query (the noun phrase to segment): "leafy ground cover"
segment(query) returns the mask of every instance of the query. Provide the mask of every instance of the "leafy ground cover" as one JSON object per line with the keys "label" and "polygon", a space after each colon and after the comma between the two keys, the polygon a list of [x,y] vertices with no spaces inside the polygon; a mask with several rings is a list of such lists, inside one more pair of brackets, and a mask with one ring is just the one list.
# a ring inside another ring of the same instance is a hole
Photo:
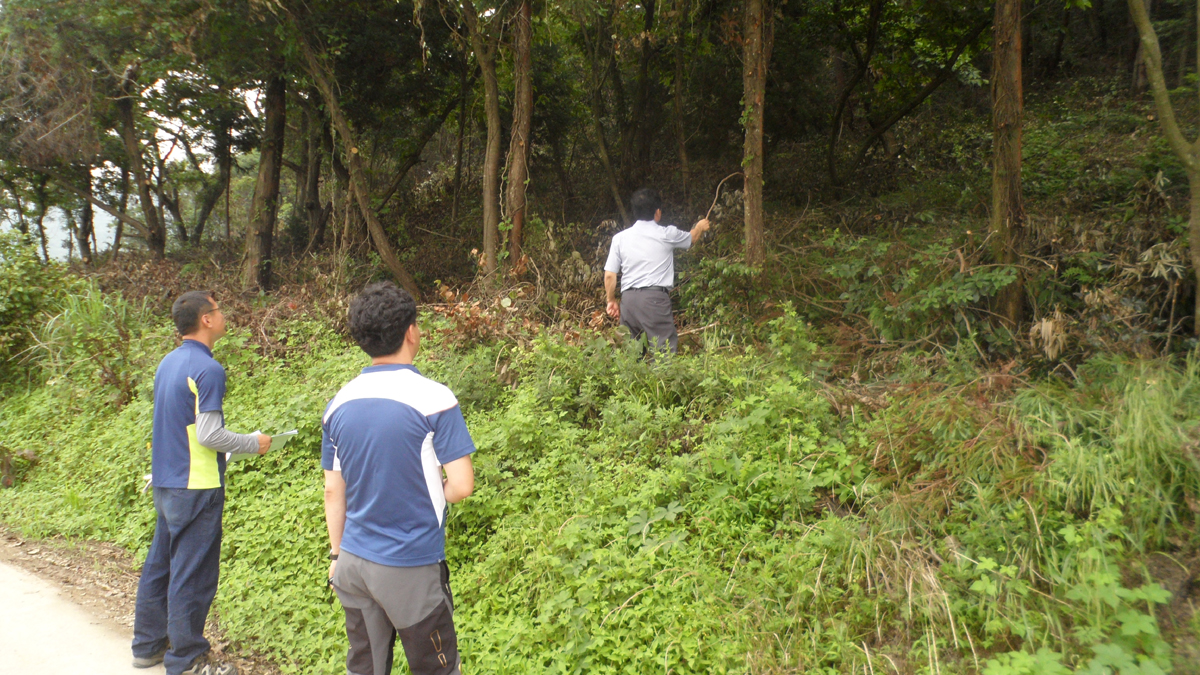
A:
{"label": "leafy ground cover", "polygon": [[[451,511],[449,543],[466,662],[475,673],[987,672],[991,675],[1058,672],[1194,672],[1199,621],[1191,616],[1189,586],[1167,589],[1155,581],[1147,557],[1159,550],[1198,571],[1190,530],[1199,474],[1192,454],[1200,409],[1200,366],[1163,361],[1093,360],[1075,380],[1016,387],[1011,375],[985,371],[968,351],[948,357],[933,385],[926,360],[911,358],[889,380],[856,387],[835,387],[818,376],[820,353],[805,322],[788,309],[761,327],[761,345],[735,349],[711,339],[693,353],[649,363],[605,333],[586,332],[572,340],[546,333],[521,341],[459,344],[436,337],[450,322],[432,315],[422,368],[457,391],[478,446],[478,494]],[[237,428],[300,429],[302,435],[286,451],[231,467],[222,581],[216,608],[228,638],[276,660],[286,672],[340,673],[344,640],[337,603],[323,585],[325,540],[319,464],[319,414],[328,398],[365,363],[358,351],[321,322],[296,320],[283,324],[293,347],[284,358],[264,356],[238,332],[216,349],[231,376],[226,415]],[[9,394],[0,413],[0,435],[10,447],[35,450],[43,462],[23,472],[17,488],[0,493],[0,519],[31,537],[57,535],[113,541],[142,557],[149,543],[154,514],[140,477],[148,471],[152,363],[173,344],[150,318],[133,331],[131,352],[139,355],[129,402],[95,363],[86,368],[59,351],[43,384]],[[91,324],[76,302],[47,331]],[[120,302],[96,292],[93,302]]]}

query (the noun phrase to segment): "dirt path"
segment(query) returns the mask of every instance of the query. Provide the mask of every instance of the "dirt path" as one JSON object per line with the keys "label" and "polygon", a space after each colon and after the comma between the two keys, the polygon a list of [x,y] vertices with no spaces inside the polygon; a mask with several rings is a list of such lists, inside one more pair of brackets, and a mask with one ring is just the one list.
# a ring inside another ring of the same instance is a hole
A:
{"label": "dirt path", "polygon": [[[60,539],[26,541],[0,525],[0,627],[0,675],[25,675],[29,673],[61,674],[164,673],[162,666],[144,671],[132,668],[130,646],[138,575],[132,559],[122,548],[99,542],[71,542]],[[245,675],[278,675],[279,669],[265,660],[232,650],[212,617],[206,631],[218,657],[233,661]]]}
{"label": "dirt path", "polygon": [[119,630],[112,622],[98,617],[66,597],[57,586],[10,564],[0,562],[0,606],[6,609],[0,613],[0,653],[5,654],[0,664],[0,674],[44,673],[50,675],[85,673],[100,675],[116,675],[165,673],[162,666],[141,670],[132,667],[128,630]]}

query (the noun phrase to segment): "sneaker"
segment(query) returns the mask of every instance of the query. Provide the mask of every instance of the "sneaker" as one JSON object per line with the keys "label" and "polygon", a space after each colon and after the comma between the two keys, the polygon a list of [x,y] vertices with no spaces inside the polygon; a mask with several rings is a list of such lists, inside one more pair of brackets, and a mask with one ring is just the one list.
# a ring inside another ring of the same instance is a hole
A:
{"label": "sneaker", "polygon": [[239,675],[239,671],[234,665],[226,663],[221,663],[210,660],[209,656],[205,654],[195,660],[189,668],[182,673],[182,675]]}
{"label": "sneaker", "polygon": [[132,664],[134,668],[144,669],[153,667],[163,662],[167,649],[164,645],[159,651],[148,657],[134,657]]}

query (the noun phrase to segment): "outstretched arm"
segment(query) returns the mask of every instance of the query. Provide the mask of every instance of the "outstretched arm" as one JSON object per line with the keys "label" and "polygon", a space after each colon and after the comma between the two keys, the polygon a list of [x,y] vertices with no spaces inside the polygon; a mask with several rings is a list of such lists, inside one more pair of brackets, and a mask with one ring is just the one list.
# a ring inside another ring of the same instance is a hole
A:
{"label": "outstretched arm", "polygon": [[606,295],[606,307],[608,315],[615,319],[620,319],[620,304],[616,297],[617,281],[617,274],[613,272],[605,271],[604,276],[604,280]]}
{"label": "outstretched arm", "polygon": [[694,245],[698,242],[701,236],[710,229],[710,224],[706,217],[697,222],[690,231],[691,239],[691,244]]}
{"label": "outstretched arm", "polygon": [[235,454],[265,454],[270,447],[271,437],[264,434],[235,434],[224,427],[223,415],[220,411],[200,412],[196,417],[196,425],[197,441],[203,446],[219,452],[227,452]]}

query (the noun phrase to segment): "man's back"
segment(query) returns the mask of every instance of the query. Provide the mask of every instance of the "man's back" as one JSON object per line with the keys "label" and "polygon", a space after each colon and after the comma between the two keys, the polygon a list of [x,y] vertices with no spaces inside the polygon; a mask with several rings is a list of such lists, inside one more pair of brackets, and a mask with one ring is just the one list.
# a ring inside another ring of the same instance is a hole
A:
{"label": "man's back", "polygon": [[324,438],[322,464],[327,470],[340,471],[346,486],[346,522],[341,547],[348,552],[381,565],[412,567],[443,561],[445,541],[443,524],[446,504],[440,466],[473,453],[474,448],[455,397],[447,387],[423,377],[414,366],[397,364],[370,366],[338,392],[323,416]]}
{"label": "man's back", "polygon": [[225,456],[201,445],[197,439],[195,423],[197,415],[204,412],[221,412],[226,383],[224,369],[213,359],[211,351],[204,345],[194,340],[184,340],[182,344],[163,359],[156,372],[154,391],[154,411],[152,441],[152,473],[155,487],[205,489],[221,487],[225,465]]}
{"label": "man's back", "polygon": [[651,221],[641,220],[613,236],[605,271],[622,274],[621,285],[622,291],[634,288],[657,287],[670,287],[674,285],[674,250],[681,248],[685,249],[691,246],[691,235],[673,226],[663,226]]}

